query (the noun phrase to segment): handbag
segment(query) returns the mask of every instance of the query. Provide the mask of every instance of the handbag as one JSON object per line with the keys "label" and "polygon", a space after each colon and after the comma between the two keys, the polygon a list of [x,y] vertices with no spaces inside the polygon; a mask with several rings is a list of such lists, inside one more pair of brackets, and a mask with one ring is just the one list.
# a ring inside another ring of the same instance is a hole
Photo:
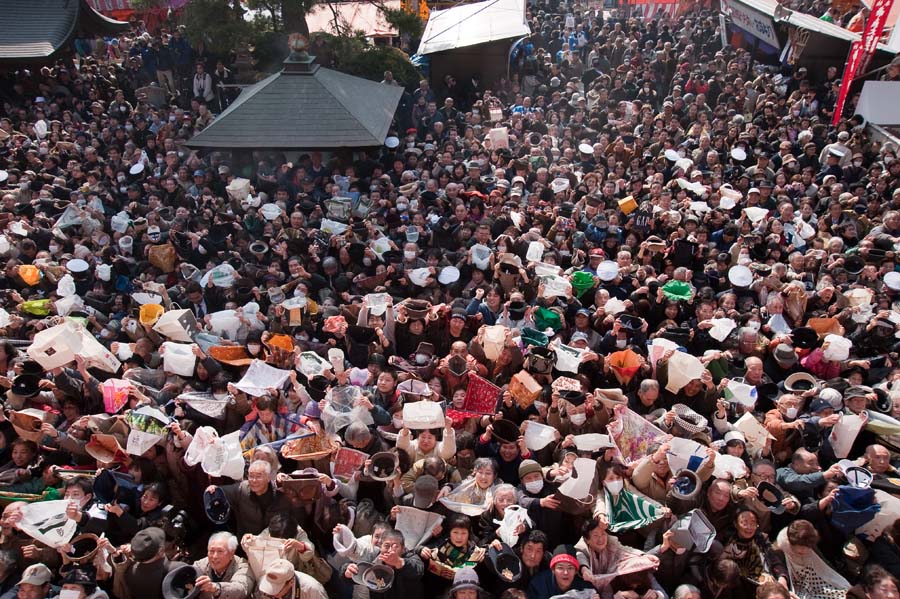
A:
{"label": "handbag", "polygon": [[149,248],[148,255],[148,259],[151,264],[159,269],[164,273],[168,274],[174,271],[177,258],[177,253],[175,247],[171,242],[167,242],[166,244],[154,245]]}
{"label": "handbag", "polygon": [[82,344],[81,326],[71,321],[67,321],[63,323],[39,332],[35,335],[32,343],[26,351],[31,358],[36,361],[46,370],[51,370],[65,365],[75,359],[75,354],[80,352]]}
{"label": "handbag", "polygon": [[318,556],[314,556],[307,562],[300,561],[298,570],[314,578],[319,582],[323,584],[327,583],[332,576],[333,570],[332,566],[324,559]]}
{"label": "handbag", "polygon": [[188,309],[179,309],[165,312],[154,325],[153,330],[170,339],[182,342],[192,342],[192,337],[197,331],[197,323],[192,311]]}

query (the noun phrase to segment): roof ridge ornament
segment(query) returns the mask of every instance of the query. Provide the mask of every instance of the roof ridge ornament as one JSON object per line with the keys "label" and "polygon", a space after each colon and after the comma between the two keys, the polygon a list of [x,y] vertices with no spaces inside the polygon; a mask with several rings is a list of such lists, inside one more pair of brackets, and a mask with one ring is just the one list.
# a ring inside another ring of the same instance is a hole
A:
{"label": "roof ridge ornament", "polygon": [[318,70],[319,66],[315,60],[315,56],[311,56],[308,52],[309,46],[309,42],[308,37],[300,33],[291,33],[288,39],[288,45],[290,53],[284,62],[284,72],[295,74],[313,74]]}

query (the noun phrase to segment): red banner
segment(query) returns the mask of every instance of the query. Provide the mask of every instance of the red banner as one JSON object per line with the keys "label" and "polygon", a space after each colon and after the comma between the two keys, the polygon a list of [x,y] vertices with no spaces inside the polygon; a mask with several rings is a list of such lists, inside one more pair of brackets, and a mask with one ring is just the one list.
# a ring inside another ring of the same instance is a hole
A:
{"label": "red banner", "polygon": [[885,26],[886,21],[893,4],[893,0],[875,0],[860,40],[855,42],[851,46],[847,64],[843,73],[840,91],[833,117],[832,125],[836,126],[842,116],[845,102],[853,82],[856,78],[858,73],[864,73],[876,50]]}
{"label": "red banner", "polygon": [[875,0],[872,6],[870,15],[868,16],[861,40],[864,48],[864,53],[861,64],[859,66],[859,71],[864,73],[870,60],[874,55],[886,24],[887,19],[892,8],[893,0]]}
{"label": "red banner", "polygon": [[851,87],[862,58],[863,50],[863,46],[861,41],[857,41],[852,43],[847,64],[842,77],[841,86],[833,117],[832,125],[836,126],[840,120],[843,112],[845,101]]}

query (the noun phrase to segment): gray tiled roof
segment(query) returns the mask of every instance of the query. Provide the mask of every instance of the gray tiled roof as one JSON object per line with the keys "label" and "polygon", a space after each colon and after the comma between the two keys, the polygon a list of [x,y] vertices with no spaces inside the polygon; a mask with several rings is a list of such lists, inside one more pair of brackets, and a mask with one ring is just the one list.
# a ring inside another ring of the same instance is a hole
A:
{"label": "gray tiled roof", "polygon": [[79,23],[91,33],[105,34],[128,29],[128,24],[108,19],[95,11],[83,0],[1,0],[0,5],[2,20],[0,26],[0,60],[7,62],[46,59],[67,43],[78,29]]}
{"label": "gray tiled roof", "polygon": [[186,145],[193,147],[235,148],[332,148],[377,146],[383,143],[402,93],[402,88],[382,84],[324,68],[317,68],[314,73],[279,72],[244,90],[235,102],[220,115],[205,129],[193,137]]}

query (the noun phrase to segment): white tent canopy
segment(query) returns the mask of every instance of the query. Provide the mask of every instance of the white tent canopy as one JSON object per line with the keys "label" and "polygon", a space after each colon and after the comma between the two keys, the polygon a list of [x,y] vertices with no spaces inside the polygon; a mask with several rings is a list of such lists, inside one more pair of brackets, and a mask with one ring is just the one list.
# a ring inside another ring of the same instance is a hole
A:
{"label": "white tent canopy", "polygon": [[456,6],[449,9],[431,12],[417,53],[423,55],[501,40],[529,35],[531,31],[525,19],[525,0],[487,0],[480,2]]}

